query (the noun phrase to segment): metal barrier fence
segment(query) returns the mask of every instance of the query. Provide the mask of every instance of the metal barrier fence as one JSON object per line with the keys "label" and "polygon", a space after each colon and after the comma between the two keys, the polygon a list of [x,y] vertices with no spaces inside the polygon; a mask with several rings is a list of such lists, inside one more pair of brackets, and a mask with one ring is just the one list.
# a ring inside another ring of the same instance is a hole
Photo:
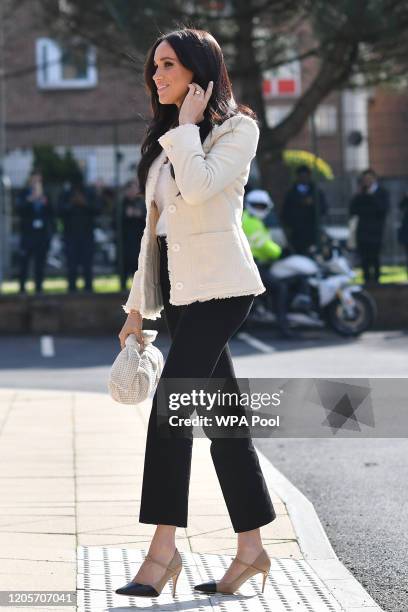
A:
{"label": "metal barrier fence", "polygon": [[[109,274],[119,272],[121,247],[121,236],[115,227],[120,226],[118,212],[126,183],[134,178],[140,154],[140,140],[144,127],[140,118],[132,118],[127,120],[117,121],[57,121],[46,123],[24,123],[6,125],[7,152],[4,162],[4,170],[7,186],[3,191],[0,209],[0,226],[2,230],[2,246],[0,256],[0,280],[17,279],[19,267],[19,254],[20,224],[16,208],[16,201],[19,193],[24,187],[33,165],[34,157],[34,147],[44,145],[51,147],[60,158],[69,150],[81,168],[86,185],[98,185],[103,194],[103,208],[101,214],[96,217],[94,235],[95,239],[94,274]],[[65,260],[63,251],[62,224],[58,222],[57,229],[52,239],[47,259],[46,276],[65,276]],[[50,196],[54,211],[63,182],[45,185]]]}
{"label": "metal barrier fence", "polygon": [[[118,272],[118,253],[120,249],[120,237],[114,226],[114,221],[125,183],[134,177],[140,154],[140,142],[144,129],[140,118],[132,118],[124,121],[103,121],[93,122],[69,121],[35,124],[6,125],[7,152],[4,167],[5,180],[2,190],[0,213],[1,234],[0,267],[0,280],[15,279],[18,271],[18,252],[19,226],[15,205],[17,193],[23,186],[32,167],[34,145],[46,144],[54,146],[57,153],[62,154],[69,149],[82,167],[87,184],[101,183],[105,186],[106,198],[103,212],[96,220],[95,274],[108,274]],[[397,242],[397,231],[400,219],[399,202],[404,192],[408,191],[408,175],[399,177],[381,177],[381,182],[390,191],[391,209],[387,219],[382,261],[389,265],[404,264],[405,258],[402,247]],[[344,234],[347,230],[349,201],[356,187],[356,171],[337,175],[334,180],[322,183],[321,187],[326,194],[329,205],[327,225]],[[65,264],[62,252],[61,232],[57,232],[52,241],[47,264],[46,275],[53,276],[65,274]],[[320,156],[325,157],[325,147],[319,142]]]}

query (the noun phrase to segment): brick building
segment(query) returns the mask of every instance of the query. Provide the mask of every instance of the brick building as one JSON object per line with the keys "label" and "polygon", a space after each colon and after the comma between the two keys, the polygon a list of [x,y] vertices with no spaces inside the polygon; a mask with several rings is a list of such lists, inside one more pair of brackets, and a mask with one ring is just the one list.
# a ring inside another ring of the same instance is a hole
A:
{"label": "brick building", "polygon": [[[108,186],[120,186],[134,176],[140,153],[140,145],[150,116],[149,101],[145,91],[142,73],[112,65],[101,52],[79,42],[63,49],[52,39],[36,0],[15,5],[10,18],[3,20],[4,48],[2,63],[6,77],[0,98],[0,117],[4,115],[6,145],[5,172],[14,188],[20,187],[25,181],[32,166],[32,147],[37,144],[52,144],[62,153],[68,146],[84,168],[87,182],[101,180]],[[408,117],[407,109],[408,93],[381,89],[365,90],[332,92],[319,106],[314,114],[314,131],[310,120],[288,145],[288,149],[299,149],[317,153],[331,166],[336,179],[323,184],[330,206],[329,224],[346,225],[348,203],[355,186],[358,172],[372,165],[383,178],[390,191],[393,207],[388,224],[387,257],[394,262],[402,258],[396,239],[396,228],[398,224],[398,203],[408,186],[408,175],[405,164],[407,144],[405,136]],[[273,71],[265,71],[263,84],[268,125],[276,125],[287,115],[316,74],[316,59],[310,58],[299,63],[293,62]],[[305,49],[312,42],[307,27],[303,26],[296,34],[296,44]],[[239,83],[234,83],[235,96],[241,102]],[[12,226],[7,222],[5,236]]]}
{"label": "brick building", "polygon": [[103,178],[108,185],[114,183],[115,161],[115,141],[121,157],[121,183],[131,176],[139,155],[139,145],[144,131],[148,105],[140,75],[119,67],[109,65],[94,48],[81,45],[63,50],[49,35],[37,5],[33,2],[23,4],[13,11],[12,18],[7,21],[5,35],[6,39],[4,63],[7,76],[5,92],[6,143],[7,153],[5,169],[15,187],[24,181],[31,166],[31,149],[33,145],[47,143],[61,148],[70,147],[77,158],[81,160],[86,169],[88,180]]}
{"label": "brick building", "polygon": [[[100,52],[80,45],[75,49],[66,49],[61,59],[62,49],[50,37],[36,2],[20,4],[5,26],[5,70],[7,75],[5,93],[6,140],[7,148],[6,171],[15,186],[19,186],[25,179],[31,165],[31,148],[34,144],[47,143],[63,148],[69,146],[85,166],[89,180],[103,178],[108,185],[118,180],[122,183],[133,175],[145,127],[150,115],[149,101],[144,89],[142,74],[107,64]],[[350,177],[369,165],[376,167],[380,173],[388,178],[406,176],[404,164],[406,144],[404,138],[407,119],[406,106],[408,94],[362,90],[333,92],[321,103],[314,115],[315,135],[311,129],[311,122],[307,123],[298,135],[289,143],[288,148],[317,152],[332,168],[337,180],[327,187],[337,202],[336,206],[343,207],[350,191]],[[299,64],[295,62],[274,72],[265,72],[264,90],[269,125],[274,125],[285,117],[316,74],[316,60],[309,58]],[[300,47],[310,45],[310,34],[304,25],[295,36]]]}

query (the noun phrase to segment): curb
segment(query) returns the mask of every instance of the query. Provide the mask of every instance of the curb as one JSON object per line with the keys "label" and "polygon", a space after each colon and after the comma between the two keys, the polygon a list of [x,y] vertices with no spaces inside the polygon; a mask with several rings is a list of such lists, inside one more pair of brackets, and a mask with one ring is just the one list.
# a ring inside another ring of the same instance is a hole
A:
{"label": "curb", "polygon": [[299,546],[306,562],[324,584],[345,612],[384,612],[357,580],[338,558],[330,542],[313,505],[302,492],[293,485],[270,461],[260,450],[256,448],[264,475],[268,485],[279,496],[286,507],[295,532],[297,537]]}

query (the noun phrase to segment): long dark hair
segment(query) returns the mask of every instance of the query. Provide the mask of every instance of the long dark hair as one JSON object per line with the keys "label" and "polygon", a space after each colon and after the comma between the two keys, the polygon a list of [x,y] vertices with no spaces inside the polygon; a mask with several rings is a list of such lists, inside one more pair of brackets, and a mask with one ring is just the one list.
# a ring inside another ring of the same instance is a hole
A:
{"label": "long dark hair", "polygon": [[[200,137],[202,143],[214,126],[239,113],[247,115],[257,121],[256,114],[249,107],[235,102],[230,81],[221,48],[213,36],[208,31],[189,28],[182,28],[160,36],[154,43],[148,52],[144,68],[144,76],[147,93],[150,94],[153,119],[147,128],[146,135],[141,147],[141,159],[139,163],[137,172],[141,191],[144,192],[149,169],[152,163],[163,149],[157,139],[170,129],[177,126],[179,110],[175,104],[169,105],[160,104],[156,87],[153,78],[155,72],[154,61],[154,54],[157,47],[164,40],[170,44],[182,65],[193,72],[192,80],[206,90],[211,79],[214,83],[212,94],[204,112],[204,119],[199,123]],[[173,166],[170,172],[175,179]]]}

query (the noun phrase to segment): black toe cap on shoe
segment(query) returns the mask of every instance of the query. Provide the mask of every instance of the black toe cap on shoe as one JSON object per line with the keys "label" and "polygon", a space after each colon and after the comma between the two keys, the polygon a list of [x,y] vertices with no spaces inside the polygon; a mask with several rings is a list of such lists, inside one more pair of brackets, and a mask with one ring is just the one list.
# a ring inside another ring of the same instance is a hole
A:
{"label": "black toe cap on shoe", "polygon": [[159,594],[152,586],[133,582],[129,582],[128,584],[115,590],[116,595],[117,594],[130,596],[151,597],[155,597],[159,595]]}
{"label": "black toe cap on shoe", "polygon": [[194,586],[194,590],[197,590],[206,593],[217,593],[216,589],[217,583],[214,581],[209,581],[211,582],[207,582],[199,584]]}

